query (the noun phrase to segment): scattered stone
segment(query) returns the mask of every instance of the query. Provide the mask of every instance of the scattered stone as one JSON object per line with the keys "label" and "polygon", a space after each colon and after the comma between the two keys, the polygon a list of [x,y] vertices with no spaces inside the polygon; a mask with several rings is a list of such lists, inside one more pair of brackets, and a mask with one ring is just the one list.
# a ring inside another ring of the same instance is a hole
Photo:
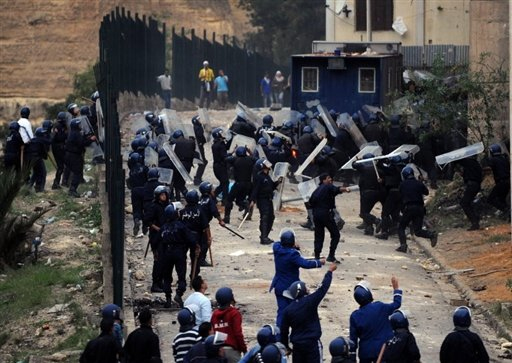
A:
{"label": "scattered stone", "polygon": [[472,290],[478,292],[478,291],[482,291],[486,290],[486,285],[476,285],[471,287]]}
{"label": "scattered stone", "polygon": [[424,294],[424,297],[428,298],[432,298],[432,295],[430,294]]}
{"label": "scattered stone", "polygon": [[82,240],[86,237],[84,235],[80,235],[79,234],[78,239]]}
{"label": "scattered stone", "polygon": [[467,306],[467,301],[463,299],[450,299],[450,305],[453,306]]}
{"label": "scattered stone", "polygon": [[70,304],[68,303],[66,304],[57,304],[53,306],[53,307],[48,310],[48,313],[58,313],[64,311]]}
{"label": "scattered stone", "polygon": [[58,362],[66,360],[68,357],[68,355],[64,353],[58,352],[53,354],[48,358],[52,361]]}
{"label": "scattered stone", "polygon": [[359,281],[364,280],[364,277],[360,276],[356,276],[356,280]]}
{"label": "scattered stone", "polygon": [[401,268],[401,269],[406,270],[408,270],[408,267],[406,265],[402,265]]}
{"label": "scattered stone", "polygon": [[143,271],[141,270],[137,270],[133,275],[134,279],[140,281],[144,281],[145,279],[145,275]]}
{"label": "scattered stone", "polygon": [[376,259],[372,257],[368,257],[367,260],[374,261],[376,261]]}
{"label": "scattered stone", "polygon": [[504,342],[506,343],[502,343],[501,346],[502,349],[512,349],[512,342]]}

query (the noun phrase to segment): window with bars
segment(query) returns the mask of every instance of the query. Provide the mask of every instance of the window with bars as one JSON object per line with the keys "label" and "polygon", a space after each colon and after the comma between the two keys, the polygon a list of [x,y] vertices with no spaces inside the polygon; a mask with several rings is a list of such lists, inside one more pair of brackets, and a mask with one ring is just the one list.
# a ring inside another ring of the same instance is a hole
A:
{"label": "window with bars", "polygon": [[318,92],[319,88],[319,82],[318,78],[319,72],[319,68],[317,67],[302,67],[302,86],[301,88],[302,92]]}
{"label": "window with bars", "polygon": [[359,68],[359,93],[375,93],[375,68]]}
{"label": "window with bars", "polygon": [[[393,16],[393,0],[371,0],[371,22],[372,30],[378,31],[381,30],[392,30]],[[366,31],[366,0],[356,0],[356,31]]]}

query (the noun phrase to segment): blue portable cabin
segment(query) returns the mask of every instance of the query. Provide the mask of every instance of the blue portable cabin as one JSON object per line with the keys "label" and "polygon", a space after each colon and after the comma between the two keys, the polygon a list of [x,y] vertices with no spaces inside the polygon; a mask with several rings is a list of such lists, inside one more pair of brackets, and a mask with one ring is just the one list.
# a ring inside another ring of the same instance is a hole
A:
{"label": "blue portable cabin", "polygon": [[[378,106],[386,106],[391,100],[390,94],[395,91],[400,91],[402,80],[403,64],[400,52],[400,43],[343,43],[313,42],[313,54],[292,55],[291,60],[292,71],[291,108],[300,111],[308,110],[307,102],[317,100],[329,109],[334,109],[339,112],[347,112],[351,114],[361,109],[362,105],[366,104]],[[365,52],[369,46],[373,52]]]}

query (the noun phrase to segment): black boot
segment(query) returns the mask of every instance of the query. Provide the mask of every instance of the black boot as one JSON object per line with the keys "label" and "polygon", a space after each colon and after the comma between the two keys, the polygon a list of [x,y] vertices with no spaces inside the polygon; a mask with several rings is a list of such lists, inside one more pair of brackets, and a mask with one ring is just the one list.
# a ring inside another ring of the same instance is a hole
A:
{"label": "black boot", "polygon": [[54,181],[54,182],[51,188],[52,190],[56,190],[61,189],[61,187],[58,182]]}
{"label": "black boot", "polygon": [[400,246],[395,250],[398,252],[408,253],[407,252],[407,244],[400,244]]}
{"label": "black boot", "polygon": [[151,292],[154,293],[162,293],[163,291],[162,287],[157,283],[153,282],[152,286],[151,287]]}
{"label": "black boot", "polygon": [[369,224],[368,226],[367,224],[364,230],[364,235],[373,236],[374,232],[374,230],[373,225]]}
{"label": "black boot", "polygon": [[172,308],[172,297],[171,293],[167,293],[165,294],[166,302],[164,304],[164,308]]}
{"label": "black boot", "polygon": [[182,298],[180,294],[176,294],[174,298],[174,300],[178,305],[181,308],[183,308],[184,304]]}
{"label": "black boot", "polygon": [[133,235],[133,236],[137,236],[140,230],[140,221],[137,217],[135,220],[134,218]]}
{"label": "black boot", "polygon": [[436,232],[432,232],[432,234],[430,238],[431,244],[431,246],[432,248],[436,246],[438,241],[438,233]]}
{"label": "black boot", "polygon": [[385,240],[389,239],[388,238],[388,233],[384,232],[381,233],[374,236],[378,239]]}
{"label": "black boot", "polygon": [[[329,254],[327,258],[326,259],[327,262],[333,262],[337,264],[340,264],[341,262],[340,260],[336,259],[337,258],[333,255],[335,254]],[[343,260],[342,258],[341,260]]]}
{"label": "black boot", "polygon": [[80,198],[80,194],[75,190],[77,189],[71,188],[70,189],[68,193],[69,195],[70,196],[77,198]]}

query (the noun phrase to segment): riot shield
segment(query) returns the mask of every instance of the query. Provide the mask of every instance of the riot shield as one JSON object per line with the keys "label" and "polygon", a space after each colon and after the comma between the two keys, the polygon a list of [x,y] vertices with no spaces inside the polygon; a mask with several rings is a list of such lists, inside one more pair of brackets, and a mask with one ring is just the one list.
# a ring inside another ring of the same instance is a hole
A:
{"label": "riot shield", "polygon": [[200,122],[202,123],[204,129],[207,134],[211,134],[212,128],[210,119],[208,114],[207,109],[203,108],[198,108],[198,114],[200,118]]}
{"label": "riot shield", "polygon": [[324,122],[324,123],[332,137],[336,137],[338,133],[338,128],[328,111],[323,105],[319,104],[318,106],[317,104],[317,109]]}
{"label": "riot shield", "polygon": [[296,125],[301,115],[301,113],[297,111],[289,109],[282,109],[276,113],[273,117],[274,121],[274,125],[278,126],[282,126],[286,121],[291,121]]}
{"label": "riot shield", "polygon": [[327,139],[322,139],[321,141],[311,153],[304,161],[299,167],[297,170],[294,174],[295,176],[300,175],[302,175],[302,173],[306,168],[314,159],[317,155],[327,143]]}
{"label": "riot shield", "polygon": [[357,127],[348,113],[343,113],[338,116],[337,123],[341,125],[351,136],[356,145],[361,149],[363,145],[367,143],[367,141],[362,134],[358,127]]}
{"label": "riot shield", "polygon": [[261,133],[262,137],[264,137],[267,141],[270,146],[272,139],[272,138],[266,130],[262,130]]}
{"label": "riot shield", "polygon": [[161,134],[157,136],[156,141],[159,146],[159,148],[163,148],[162,147],[164,143],[169,141],[169,135],[165,134]]}
{"label": "riot shield", "polygon": [[[83,115],[82,115],[78,117],[80,119],[81,123],[81,128],[84,135],[94,135],[97,137],[91,124],[87,116]],[[103,157],[104,157],[104,154],[102,149],[97,139],[96,141],[92,142],[88,148],[91,149],[92,153],[92,158]]]}
{"label": "riot shield", "polygon": [[230,153],[234,152],[236,147],[241,146],[246,146],[252,153],[256,147],[256,143],[254,139],[246,136],[237,134],[237,135],[233,136],[230,147],[228,151]]}
{"label": "riot shield", "polygon": [[[182,129],[181,125],[183,125],[182,121],[175,110],[167,109],[162,109],[159,115],[161,117],[164,128],[166,134],[171,135],[174,131],[178,129]],[[186,132],[183,129],[184,133]]]}
{"label": "riot shield", "polygon": [[161,183],[169,185],[171,185],[173,174],[173,170],[168,168],[164,168],[158,167],[159,173],[159,177],[158,181]]}
{"label": "riot shield", "polygon": [[104,129],[105,123],[100,99],[98,98],[96,101],[96,109],[97,119],[98,133],[97,137],[99,142],[103,142],[105,137],[105,131]]}
{"label": "riot shield", "polygon": [[319,120],[315,119],[311,119],[310,124],[311,127],[317,136],[321,138],[325,138],[327,134],[326,135],[326,130],[325,128]]}
{"label": "riot shield", "polygon": [[437,163],[441,168],[445,165],[451,162],[463,159],[471,156],[476,155],[484,151],[484,146],[482,142],[479,142],[450,152],[439,155],[435,157]]}
{"label": "riot shield", "polygon": [[258,151],[259,158],[263,158],[267,159],[267,157],[261,145],[257,144],[255,149]]}
{"label": "riot shield", "polygon": [[320,181],[319,176],[304,182],[302,182],[297,185],[298,187],[299,192],[304,202],[308,202],[312,194],[319,185]]}
{"label": "riot shield", "polygon": [[259,128],[263,124],[262,119],[255,114],[252,110],[240,102],[238,102],[236,108],[237,115],[239,115],[245,119],[252,124],[255,128]]}
{"label": "riot shield", "polygon": [[187,184],[193,184],[193,180],[181,162],[168,142],[166,142],[163,146],[164,151],[165,151],[169,158],[176,168]]}
{"label": "riot shield", "polygon": [[375,114],[380,113],[387,117],[387,116],[383,111],[381,107],[378,107],[366,104],[362,106],[362,109],[368,114]]}
{"label": "riot shield", "polygon": [[140,114],[130,115],[129,117],[129,121],[127,122],[131,123],[131,125],[130,129],[132,133],[132,135],[135,135],[136,131],[142,128],[146,128],[148,127],[148,123],[145,119],[145,118],[144,114]]}
{"label": "riot shield", "polygon": [[[417,179],[421,176],[423,180],[428,180],[428,173],[424,170],[413,163],[409,163],[405,166],[411,167],[413,169],[415,178]],[[402,179],[403,181],[403,177],[402,175]]]}
{"label": "riot shield", "polygon": [[281,177],[283,178],[282,181],[273,195],[273,206],[275,211],[280,210],[282,203],[282,196],[286,180],[286,176],[290,168],[290,164],[286,162],[277,162],[273,167],[273,180],[276,181]]}
{"label": "riot shield", "polygon": [[158,152],[156,151],[151,147],[146,147],[144,151],[144,162],[146,166],[150,167],[154,167],[158,165],[159,155],[158,157]]}
{"label": "riot shield", "polygon": [[292,144],[292,142],[291,138],[277,131],[273,130],[269,130],[265,132],[273,137],[277,137],[286,140],[286,141],[288,144]]}
{"label": "riot shield", "polygon": [[[385,155],[377,155],[373,158],[366,159],[363,161],[371,161],[383,159],[388,159],[394,156],[399,156],[404,160],[408,158],[410,154],[415,154],[420,151],[419,145],[415,145],[405,144],[397,148],[391,152]],[[362,162],[362,160],[358,160],[360,161],[356,161],[356,163]]]}
{"label": "riot shield", "polygon": [[381,155],[382,151],[381,147],[377,145],[367,145],[341,167],[339,170],[348,170],[353,169],[352,166],[353,162],[357,160],[358,159],[362,158],[362,156],[368,153],[371,153],[375,155]]}

